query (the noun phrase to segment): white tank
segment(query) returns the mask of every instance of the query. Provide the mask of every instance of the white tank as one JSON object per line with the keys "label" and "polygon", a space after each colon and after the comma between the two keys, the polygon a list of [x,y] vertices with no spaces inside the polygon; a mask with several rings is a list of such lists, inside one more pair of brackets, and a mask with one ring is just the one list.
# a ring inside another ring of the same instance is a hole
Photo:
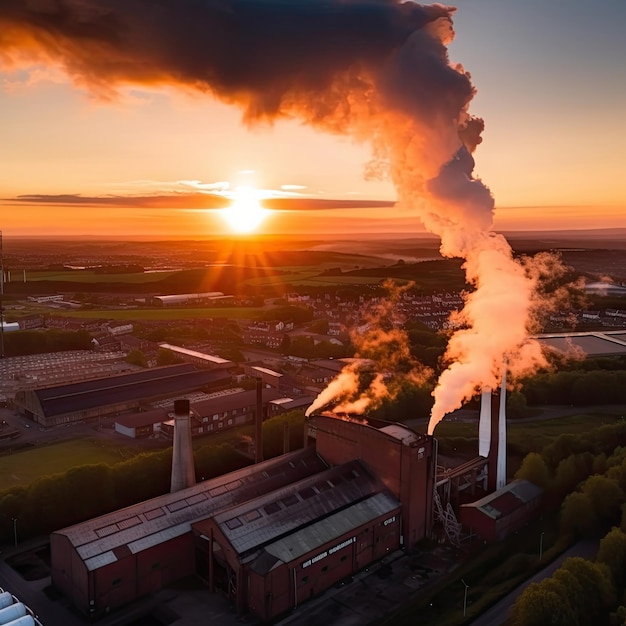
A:
{"label": "white tank", "polygon": [[35,626],[35,621],[30,615],[26,615],[16,620],[10,622],[5,626]]}
{"label": "white tank", "polygon": [[0,610],[0,624],[4,625],[9,624],[13,624],[16,619],[26,616],[26,612],[25,605],[20,602],[9,606]]}
{"label": "white tank", "polygon": [[8,623],[6,626],[35,626],[35,620],[29,615],[24,615],[24,617],[21,617]]}
{"label": "white tank", "polygon": [[4,593],[0,593],[0,609],[2,609],[13,604],[13,598],[11,593],[7,592],[2,592]]}

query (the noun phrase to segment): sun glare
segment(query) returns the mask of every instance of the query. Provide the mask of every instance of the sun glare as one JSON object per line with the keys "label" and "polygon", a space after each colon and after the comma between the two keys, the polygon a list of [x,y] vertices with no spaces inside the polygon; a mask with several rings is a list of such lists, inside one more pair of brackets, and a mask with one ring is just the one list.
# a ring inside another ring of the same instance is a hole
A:
{"label": "sun glare", "polygon": [[247,187],[239,187],[229,195],[232,201],[231,206],[222,210],[222,217],[233,231],[239,233],[251,233],[257,229],[270,212],[261,206],[262,193],[258,189]]}

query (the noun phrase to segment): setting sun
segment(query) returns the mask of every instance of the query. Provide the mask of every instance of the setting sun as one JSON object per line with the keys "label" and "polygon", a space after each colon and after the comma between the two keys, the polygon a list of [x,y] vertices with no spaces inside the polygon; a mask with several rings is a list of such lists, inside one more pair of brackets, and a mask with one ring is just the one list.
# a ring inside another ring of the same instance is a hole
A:
{"label": "setting sun", "polygon": [[262,198],[262,194],[259,190],[248,187],[239,187],[229,195],[232,200],[231,206],[221,211],[222,217],[233,231],[239,233],[249,233],[256,230],[270,212],[261,206],[260,202]]}

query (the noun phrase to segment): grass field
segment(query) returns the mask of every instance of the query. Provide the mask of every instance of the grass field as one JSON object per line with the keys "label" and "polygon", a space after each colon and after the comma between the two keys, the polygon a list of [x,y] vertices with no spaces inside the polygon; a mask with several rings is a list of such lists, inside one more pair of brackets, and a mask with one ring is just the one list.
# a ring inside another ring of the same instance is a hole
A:
{"label": "grass field", "polygon": [[90,464],[97,464],[102,463],[111,465],[131,457],[142,451],[141,449],[132,449],[96,439],[82,439],[61,442],[34,448],[8,455],[0,456],[0,475],[3,479],[3,489],[19,485],[26,485],[42,477],[64,472],[73,467]]}
{"label": "grass field", "polygon": [[94,284],[92,283],[119,283],[138,284],[156,282],[163,280],[180,272],[177,271],[155,272],[140,273],[100,273],[90,270],[76,270],[72,271],[32,271],[27,272],[27,282],[38,281],[70,282]]}
{"label": "grass field", "polygon": [[100,318],[116,320],[141,320],[158,321],[220,318],[237,319],[247,318],[256,319],[264,309],[257,307],[216,307],[214,308],[170,308],[111,310],[106,309],[73,311],[55,311],[55,315],[80,318]]}

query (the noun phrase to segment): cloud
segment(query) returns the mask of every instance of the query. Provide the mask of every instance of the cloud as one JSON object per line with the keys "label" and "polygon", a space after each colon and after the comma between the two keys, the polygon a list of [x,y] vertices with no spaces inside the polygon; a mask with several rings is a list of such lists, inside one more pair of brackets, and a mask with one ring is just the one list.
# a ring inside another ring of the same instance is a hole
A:
{"label": "cloud", "polygon": [[[90,207],[170,209],[207,210],[218,210],[228,208],[232,203],[232,198],[222,194],[200,193],[180,193],[176,194],[148,195],[121,195],[87,196],[79,194],[30,194],[4,199],[6,205],[34,205]],[[309,211],[389,207],[394,206],[394,201],[326,199],[298,197],[294,198],[264,198],[259,202],[266,208],[277,211]]]}

